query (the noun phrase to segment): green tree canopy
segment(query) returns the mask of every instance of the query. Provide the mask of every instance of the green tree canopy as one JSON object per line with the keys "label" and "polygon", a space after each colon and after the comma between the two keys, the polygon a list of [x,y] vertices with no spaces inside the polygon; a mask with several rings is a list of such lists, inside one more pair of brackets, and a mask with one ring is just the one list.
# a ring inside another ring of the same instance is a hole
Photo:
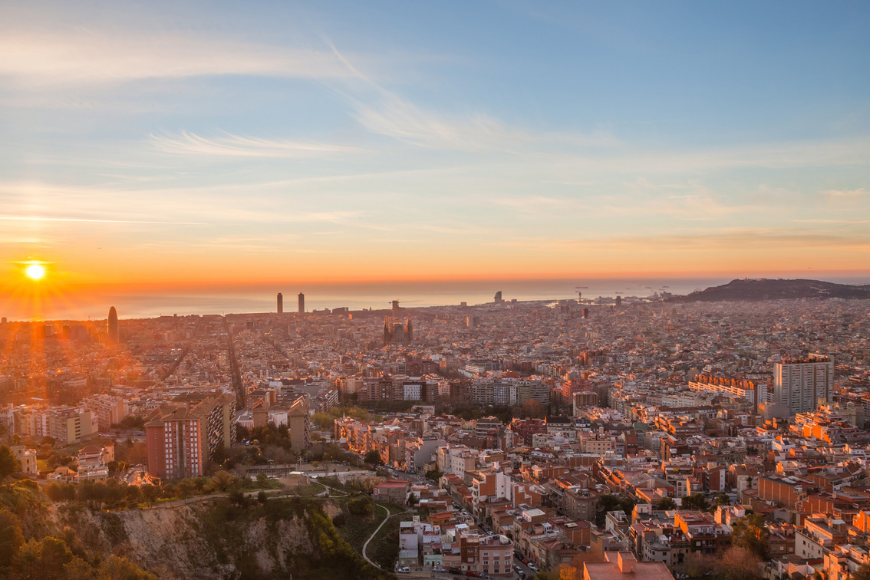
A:
{"label": "green tree canopy", "polygon": [[1,481],[13,473],[20,471],[21,467],[19,462],[9,447],[5,445],[0,445],[0,481]]}
{"label": "green tree canopy", "polygon": [[377,466],[383,465],[383,462],[381,458],[380,453],[376,450],[372,450],[367,452],[364,459],[365,463],[372,465]]}
{"label": "green tree canopy", "polygon": [[73,559],[73,555],[64,541],[53,537],[46,537],[38,542],[32,539],[26,542],[20,549],[16,557],[15,566],[20,580],[63,580],[67,577],[64,566]]}
{"label": "green tree canopy", "polygon": [[655,510],[664,511],[673,510],[677,508],[676,504],[672,498],[668,497],[664,497],[657,502],[654,506]]}
{"label": "green tree canopy", "polygon": [[734,525],[732,529],[732,545],[743,548],[747,550],[762,560],[768,559],[768,542],[770,533],[765,524],[763,517],[757,514],[752,514],[738,520]]}
{"label": "green tree canopy", "polygon": [[0,511],[0,571],[12,565],[15,556],[20,548],[24,543],[24,537],[17,517],[12,513],[8,511]]}
{"label": "green tree canopy", "polygon": [[696,493],[682,498],[681,509],[706,511],[710,508],[709,502],[703,493]]}

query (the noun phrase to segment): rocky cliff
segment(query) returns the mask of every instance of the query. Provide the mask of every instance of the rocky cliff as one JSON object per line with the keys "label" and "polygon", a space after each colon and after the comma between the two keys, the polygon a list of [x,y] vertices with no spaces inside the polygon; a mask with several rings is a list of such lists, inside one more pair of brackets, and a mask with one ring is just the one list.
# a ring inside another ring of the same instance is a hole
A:
{"label": "rocky cliff", "polygon": [[265,505],[256,504],[240,507],[224,499],[199,502],[181,506],[111,512],[92,511],[80,505],[59,506],[53,513],[58,527],[71,527],[87,547],[105,555],[122,555],[163,579],[211,579],[324,578],[350,578],[373,579],[382,578],[381,573],[362,561],[337,534],[329,518],[341,511],[329,501],[292,499],[270,499]]}

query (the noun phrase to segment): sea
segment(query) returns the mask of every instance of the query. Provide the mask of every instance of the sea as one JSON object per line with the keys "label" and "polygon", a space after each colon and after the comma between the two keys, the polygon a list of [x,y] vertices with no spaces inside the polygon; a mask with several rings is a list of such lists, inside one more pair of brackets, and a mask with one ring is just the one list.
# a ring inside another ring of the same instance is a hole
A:
{"label": "sea", "polygon": [[[12,320],[105,320],[110,305],[115,307],[121,319],[149,318],[165,315],[193,315],[276,312],[276,293],[283,293],[284,312],[297,312],[297,294],[304,293],[306,311],[346,307],[352,310],[374,309],[381,310],[389,308],[391,301],[397,300],[406,308],[467,304],[472,305],[492,302],[497,291],[501,291],[504,301],[553,301],[578,297],[578,291],[585,300],[601,297],[645,297],[664,292],[680,295],[729,282],[733,277],[702,277],[696,278],[605,278],[585,279],[420,281],[313,284],[290,283],[228,289],[199,289],[195,291],[108,293],[92,292],[85,296],[61,296],[41,301],[37,313],[29,304],[0,299],[0,315]],[[870,284],[870,277],[824,277],[831,282],[854,284]]]}

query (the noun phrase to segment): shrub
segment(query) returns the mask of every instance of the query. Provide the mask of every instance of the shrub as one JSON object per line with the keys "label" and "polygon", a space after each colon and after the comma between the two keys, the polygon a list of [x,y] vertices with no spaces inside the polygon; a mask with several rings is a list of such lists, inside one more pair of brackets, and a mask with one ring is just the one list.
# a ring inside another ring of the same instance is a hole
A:
{"label": "shrub", "polygon": [[371,501],[366,497],[362,496],[353,498],[348,501],[348,509],[352,515],[368,515],[373,513],[374,509]]}

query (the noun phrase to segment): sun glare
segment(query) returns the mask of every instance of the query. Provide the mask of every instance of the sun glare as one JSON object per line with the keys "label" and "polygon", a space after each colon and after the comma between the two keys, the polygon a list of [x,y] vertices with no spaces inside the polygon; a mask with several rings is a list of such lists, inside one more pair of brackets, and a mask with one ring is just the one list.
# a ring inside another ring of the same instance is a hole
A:
{"label": "sun glare", "polygon": [[45,271],[44,267],[38,264],[33,264],[27,267],[26,272],[27,276],[34,280],[39,280],[45,275]]}

